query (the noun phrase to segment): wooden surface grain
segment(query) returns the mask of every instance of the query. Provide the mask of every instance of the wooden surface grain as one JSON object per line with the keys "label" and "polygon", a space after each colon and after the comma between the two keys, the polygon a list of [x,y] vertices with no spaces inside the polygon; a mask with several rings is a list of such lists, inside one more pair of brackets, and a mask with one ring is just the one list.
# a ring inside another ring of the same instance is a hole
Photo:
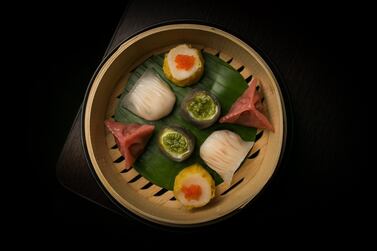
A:
{"label": "wooden surface grain", "polygon": [[[280,73],[290,95],[293,109],[293,128],[291,155],[285,157],[282,165],[273,181],[253,205],[231,220],[229,224],[247,224],[244,222],[288,222],[288,219],[313,223],[317,221],[326,224],[324,219],[332,219],[338,222],[350,210],[347,206],[348,198],[357,198],[356,191],[349,183],[357,185],[360,181],[359,170],[352,165],[355,161],[352,154],[355,150],[349,145],[362,144],[356,136],[357,122],[350,120],[350,114],[355,111],[354,103],[349,101],[355,96],[353,85],[354,75],[347,67],[350,56],[344,53],[344,48],[353,45],[346,30],[351,27],[348,22],[342,22],[331,18],[332,13],[322,9],[321,16],[323,23],[317,22],[318,16],[306,8],[298,12],[292,10],[284,11],[269,6],[255,5],[254,9],[246,8],[241,4],[228,5],[219,1],[207,1],[202,3],[200,7],[192,1],[171,2],[167,1],[134,1],[128,5],[105,54],[110,53],[119,43],[136,31],[163,21],[182,19],[211,23],[221,27],[258,47],[270,60]],[[100,189],[91,175],[83,155],[80,139],[80,111],[79,111],[60,156],[56,171],[58,178],[63,185],[72,191],[112,210],[118,211]]]}

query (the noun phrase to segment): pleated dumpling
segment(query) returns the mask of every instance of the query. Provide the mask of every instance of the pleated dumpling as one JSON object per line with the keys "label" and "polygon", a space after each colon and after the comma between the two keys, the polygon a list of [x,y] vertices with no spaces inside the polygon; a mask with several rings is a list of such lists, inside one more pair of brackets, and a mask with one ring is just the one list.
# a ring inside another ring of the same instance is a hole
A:
{"label": "pleated dumpling", "polygon": [[212,133],[204,142],[201,146],[200,151],[200,156],[210,168],[217,172],[223,179],[225,184],[229,186],[231,183],[234,173],[238,168],[250,150],[254,143],[255,142],[251,142],[243,141],[239,135],[235,133],[228,130],[220,130]]}
{"label": "pleated dumpling", "polygon": [[170,88],[168,84],[164,82],[154,70],[149,67],[136,82],[128,94],[124,96],[122,101],[122,105],[136,115],[146,120],[152,121],[160,119],[168,115],[172,110],[176,101],[176,97]]}

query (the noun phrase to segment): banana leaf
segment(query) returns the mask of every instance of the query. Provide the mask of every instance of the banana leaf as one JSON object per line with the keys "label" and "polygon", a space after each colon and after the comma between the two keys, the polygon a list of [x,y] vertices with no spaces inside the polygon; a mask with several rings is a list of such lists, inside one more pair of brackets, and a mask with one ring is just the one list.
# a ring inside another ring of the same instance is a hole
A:
{"label": "banana leaf", "polygon": [[[216,130],[230,130],[238,134],[244,141],[255,141],[256,129],[232,124],[221,124],[217,122],[208,128],[204,129],[199,129],[182,118],[180,114],[180,106],[184,97],[194,89],[199,87],[208,91],[217,97],[221,105],[222,115],[225,115],[229,110],[231,106],[243,92],[247,89],[248,85],[239,72],[235,70],[229,65],[217,57],[204,52],[205,68],[203,76],[197,84],[186,87],[180,87],[175,85],[166,78],[162,69],[164,55],[154,55],[148,59],[134,70],[129,79],[116,110],[114,119],[119,122],[130,123],[151,124],[155,125],[155,130],[144,152],[136,161],[133,166],[141,175],[153,183],[169,190],[173,189],[175,177],[182,169],[195,163],[200,163],[211,174],[215,181],[216,185],[220,184],[222,181],[221,177],[204,163],[199,154],[200,146],[211,133]],[[176,103],[172,112],[168,116],[157,121],[148,121],[135,115],[122,106],[123,97],[129,92],[137,80],[144,72],[147,68],[153,68],[165,82],[169,84],[176,96]],[[190,131],[196,138],[196,143],[194,152],[189,158],[182,162],[176,162],[171,160],[161,153],[158,144],[158,136],[160,129],[164,126],[175,126],[183,127]]]}

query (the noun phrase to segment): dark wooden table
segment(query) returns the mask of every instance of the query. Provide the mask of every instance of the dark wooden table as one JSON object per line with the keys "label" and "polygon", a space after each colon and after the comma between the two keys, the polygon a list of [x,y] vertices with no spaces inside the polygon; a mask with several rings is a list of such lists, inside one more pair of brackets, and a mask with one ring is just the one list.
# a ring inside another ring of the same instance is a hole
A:
{"label": "dark wooden table", "polygon": [[[137,31],[160,22],[181,19],[203,22],[220,26],[257,46],[270,60],[281,74],[283,81],[289,92],[293,121],[290,125],[293,132],[289,139],[292,144],[289,155],[285,156],[281,167],[272,182],[253,204],[239,214],[211,229],[218,232],[228,227],[250,224],[256,227],[266,225],[270,227],[282,224],[293,224],[298,227],[315,225],[327,229],[347,225],[343,220],[345,216],[351,214],[357,195],[356,188],[361,181],[360,171],[355,167],[354,163],[362,164],[354,156],[356,151],[354,146],[362,143],[357,135],[360,128],[355,120],[350,119],[350,115],[357,110],[351,100],[355,96],[352,88],[353,74],[346,69],[351,58],[343,51],[356,40],[347,31],[350,27],[345,18],[347,13],[340,16],[342,22],[332,19],[332,10],[321,10],[320,21],[315,9],[304,8],[300,13],[292,9],[284,10],[267,5],[256,5],[249,7],[237,2],[231,5],[216,1],[207,1],[200,4],[185,0],[180,2],[156,1],[135,1],[128,4],[106,52],[105,56],[122,41]],[[57,176],[62,185],[72,191],[110,210],[121,213],[102,192],[92,176],[84,157],[80,139],[80,118],[81,110],[79,110],[60,156],[56,171]]]}

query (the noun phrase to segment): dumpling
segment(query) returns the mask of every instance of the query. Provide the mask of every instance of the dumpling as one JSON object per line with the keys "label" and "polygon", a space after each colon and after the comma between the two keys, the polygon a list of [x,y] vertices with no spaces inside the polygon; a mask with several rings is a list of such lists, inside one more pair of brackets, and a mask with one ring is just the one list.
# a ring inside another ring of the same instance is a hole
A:
{"label": "dumpling", "polygon": [[251,142],[243,141],[239,135],[235,133],[228,130],[220,130],[212,133],[203,143],[200,148],[200,156],[207,165],[221,176],[227,186],[230,186],[234,173],[238,168],[250,150],[254,143],[255,142]]}
{"label": "dumpling", "polygon": [[181,103],[181,113],[184,118],[199,128],[203,129],[208,127],[214,124],[218,119],[221,113],[221,106],[216,97],[212,94],[204,90],[197,89],[191,92],[185,97]]}
{"label": "dumpling", "polygon": [[256,89],[256,85],[261,81],[254,77],[251,82],[248,88],[236,101],[231,107],[228,113],[224,116],[219,119],[220,123],[231,123],[236,124],[263,129],[268,129],[274,131],[273,127],[267,118],[263,113],[263,106],[260,95]]}
{"label": "dumpling", "polygon": [[163,70],[167,78],[175,84],[179,86],[186,86],[191,85],[195,83],[200,79],[203,74],[204,70],[204,60],[199,50],[190,46],[186,44],[181,44],[170,50],[165,56],[163,66]]}
{"label": "dumpling", "polygon": [[129,169],[135,161],[143,152],[154,130],[155,126],[151,125],[131,124],[125,124],[117,122],[110,120],[106,120],[105,123],[106,126],[113,135],[119,149],[122,155],[125,159],[125,165],[126,169]]}
{"label": "dumpling", "polygon": [[172,110],[176,101],[176,97],[170,88],[168,84],[163,81],[153,69],[148,68],[136,82],[135,84],[128,94],[124,96],[123,101],[123,106],[138,116],[147,120],[152,121],[160,119],[164,117],[169,114]]}
{"label": "dumpling", "polygon": [[174,194],[177,200],[181,202],[184,206],[188,208],[201,207],[205,205],[214,197],[215,193],[215,182],[211,176],[202,166],[198,164],[194,164],[181,170],[179,174],[176,176],[174,186]]}
{"label": "dumpling", "polygon": [[177,126],[173,126],[167,127],[168,126],[161,128],[158,137],[158,144],[160,149],[162,153],[170,159],[177,162],[181,162],[185,160],[190,157],[194,150],[195,144],[195,137],[189,132],[183,128]]}

